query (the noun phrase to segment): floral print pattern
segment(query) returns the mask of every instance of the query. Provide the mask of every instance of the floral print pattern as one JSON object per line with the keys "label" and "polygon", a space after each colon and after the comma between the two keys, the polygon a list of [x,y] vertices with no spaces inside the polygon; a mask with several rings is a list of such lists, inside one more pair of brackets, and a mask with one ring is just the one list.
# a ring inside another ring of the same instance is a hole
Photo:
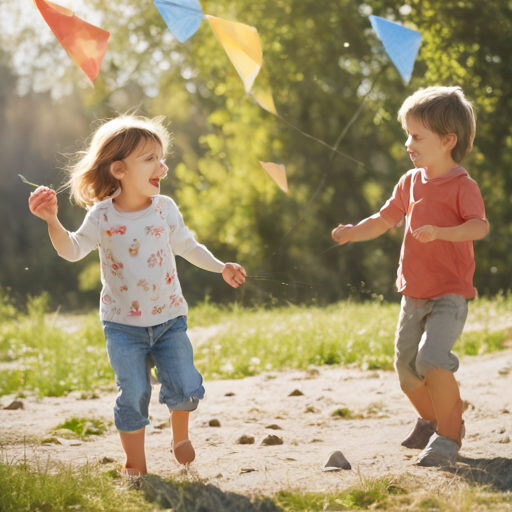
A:
{"label": "floral print pattern", "polygon": [[108,230],[106,230],[106,234],[110,237],[116,234],[124,235],[125,234],[127,229],[126,226],[117,225],[112,227]]}
{"label": "floral print pattern", "polygon": [[165,229],[163,226],[158,226],[156,227],[153,225],[149,226],[146,226],[145,230],[146,234],[147,235],[151,235],[157,237],[155,238],[160,238]]}

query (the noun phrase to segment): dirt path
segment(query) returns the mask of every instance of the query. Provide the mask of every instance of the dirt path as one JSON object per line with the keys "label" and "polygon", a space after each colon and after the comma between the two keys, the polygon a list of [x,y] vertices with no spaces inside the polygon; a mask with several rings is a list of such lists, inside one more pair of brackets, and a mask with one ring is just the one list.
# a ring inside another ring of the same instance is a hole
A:
{"label": "dirt path", "polygon": [[[187,476],[211,482],[225,491],[271,493],[284,488],[296,488],[311,491],[323,491],[346,487],[362,477],[409,473],[429,476],[435,479],[447,478],[447,472],[415,467],[412,463],[418,451],[401,448],[400,442],[415,421],[416,415],[401,392],[394,372],[322,367],[310,372],[272,372],[244,379],[206,382],[207,395],[191,419],[191,437],[196,448],[197,458]],[[462,395],[470,404],[465,416],[467,432],[457,469],[461,474],[496,484],[503,489],[512,489],[512,373],[501,377],[497,371],[512,359],[512,350],[490,355],[464,358],[457,376],[460,382]],[[115,393],[110,393],[93,400],[80,400],[70,396],[62,398],[26,399],[23,410],[0,410],[0,438],[4,457],[11,459],[26,456],[78,463],[101,463],[105,457],[114,460],[101,466],[107,469],[119,466],[125,461],[118,436],[113,427],[103,436],[92,436],[86,441],[58,439],[61,444],[42,444],[42,440],[50,438],[55,427],[71,416],[84,416],[111,421]],[[164,477],[181,474],[169,451],[170,428],[156,428],[168,419],[166,408],[158,403],[159,385],[154,387],[150,412],[153,422],[147,429],[148,471]],[[332,450],[341,450],[352,464],[352,470],[325,474],[321,469],[324,460]],[[338,419],[330,415],[341,406],[363,415],[363,419]],[[283,445],[262,446],[262,440],[270,434],[282,437]],[[236,442],[242,435],[253,436],[256,443],[241,445]],[[219,420],[221,427],[208,426],[211,419]],[[302,396],[288,396],[296,389],[302,392]],[[268,425],[278,425],[279,430],[268,429]],[[10,397],[3,397],[2,404],[6,405]]]}

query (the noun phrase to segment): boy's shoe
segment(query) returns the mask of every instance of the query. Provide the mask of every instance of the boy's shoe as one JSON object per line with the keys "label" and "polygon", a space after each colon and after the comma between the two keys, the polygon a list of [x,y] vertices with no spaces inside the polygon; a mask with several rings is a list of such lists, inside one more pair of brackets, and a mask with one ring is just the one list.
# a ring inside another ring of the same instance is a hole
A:
{"label": "boy's shoe", "polygon": [[415,463],[416,465],[425,467],[444,466],[450,466],[455,464],[459,450],[459,444],[454,440],[446,437],[440,436],[436,433],[434,433],[425,448],[419,455]]}
{"label": "boy's shoe", "polygon": [[436,431],[438,422],[426,420],[422,418],[418,418],[416,424],[401,444],[403,447],[414,449],[424,449],[428,444],[430,438]]}

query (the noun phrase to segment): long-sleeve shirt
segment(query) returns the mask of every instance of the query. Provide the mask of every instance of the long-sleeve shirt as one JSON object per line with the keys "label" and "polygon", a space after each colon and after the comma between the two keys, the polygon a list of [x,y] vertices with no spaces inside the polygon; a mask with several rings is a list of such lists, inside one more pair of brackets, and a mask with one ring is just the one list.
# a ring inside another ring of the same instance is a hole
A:
{"label": "long-sleeve shirt", "polygon": [[171,198],[159,195],[152,198],[152,205],[144,210],[130,213],[116,211],[111,198],[95,204],[88,212],[82,225],[76,233],[69,233],[74,251],[60,254],[68,261],[80,260],[98,246],[100,256],[102,289],[100,301],[100,319],[118,323],[146,327],[157,325],[179,316],[187,314],[188,308],[178,279],[174,254],[180,255],[198,267],[217,273],[222,272],[224,264],[213,256],[205,247],[197,242],[185,224],[177,206]]}

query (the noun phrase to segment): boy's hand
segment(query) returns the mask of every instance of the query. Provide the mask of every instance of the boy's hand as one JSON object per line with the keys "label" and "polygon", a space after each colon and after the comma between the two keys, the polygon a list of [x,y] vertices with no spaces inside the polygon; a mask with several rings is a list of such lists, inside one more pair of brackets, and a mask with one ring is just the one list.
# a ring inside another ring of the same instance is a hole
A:
{"label": "boy's hand", "polygon": [[237,288],[245,282],[246,276],[246,272],[244,268],[240,265],[236,263],[226,263],[222,272],[222,275],[225,281],[232,287]]}
{"label": "boy's hand", "polygon": [[419,241],[424,243],[433,241],[437,239],[437,227],[430,225],[426,225],[412,231],[412,235]]}
{"label": "boy's hand", "polygon": [[57,215],[58,209],[56,192],[48,187],[41,186],[31,193],[29,200],[29,208],[32,213],[37,216],[48,222],[54,219]]}
{"label": "boy's hand", "polygon": [[350,241],[349,235],[350,229],[354,226],[351,224],[344,225],[340,224],[337,228],[333,229],[331,234],[334,241],[335,241],[341,245]]}

